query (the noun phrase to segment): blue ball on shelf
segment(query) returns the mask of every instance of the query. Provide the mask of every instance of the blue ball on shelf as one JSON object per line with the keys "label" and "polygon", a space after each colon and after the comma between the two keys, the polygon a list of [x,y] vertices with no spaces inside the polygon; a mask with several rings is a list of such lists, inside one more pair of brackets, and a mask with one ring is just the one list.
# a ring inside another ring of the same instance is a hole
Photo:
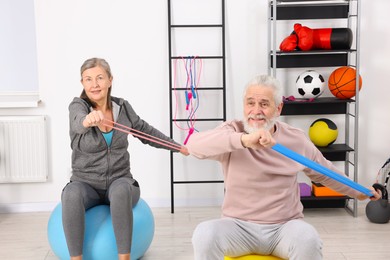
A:
{"label": "blue ball on shelf", "polygon": [[[83,259],[90,260],[98,260],[117,259],[118,255],[109,206],[107,205],[99,205],[87,210],[85,216],[85,229],[83,253]],[[140,258],[145,254],[153,239],[155,226],[153,213],[148,205],[141,197],[138,202],[133,208],[133,236],[131,250],[131,259],[135,260]],[[61,259],[70,259],[70,257],[63,229],[62,220],[62,208],[60,202],[56,207],[51,214],[48,224],[48,238],[51,248],[55,255]]]}

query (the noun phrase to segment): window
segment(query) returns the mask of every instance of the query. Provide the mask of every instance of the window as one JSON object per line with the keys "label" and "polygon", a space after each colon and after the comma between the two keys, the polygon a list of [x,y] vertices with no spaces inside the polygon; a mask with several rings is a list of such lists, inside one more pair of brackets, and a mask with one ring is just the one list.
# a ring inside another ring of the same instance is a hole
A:
{"label": "window", "polygon": [[33,106],[37,106],[38,100],[38,75],[37,62],[36,39],[35,27],[34,0],[1,0],[0,3],[0,92],[0,107],[14,107]]}

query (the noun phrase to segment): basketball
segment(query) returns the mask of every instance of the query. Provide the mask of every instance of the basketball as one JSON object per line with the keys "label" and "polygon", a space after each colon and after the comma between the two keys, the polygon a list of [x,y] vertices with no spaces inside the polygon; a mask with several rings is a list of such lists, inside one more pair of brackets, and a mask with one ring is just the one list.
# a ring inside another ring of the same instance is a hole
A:
{"label": "basketball", "polygon": [[[342,99],[346,99],[354,97],[356,93],[356,71],[353,67],[344,66],[338,68],[333,71],[329,77],[328,82],[328,86],[331,93],[337,98]],[[359,91],[362,86],[362,79],[359,74]]]}
{"label": "basketball", "polygon": [[334,143],[336,140],[338,136],[338,130],[336,124],[332,121],[328,119],[324,118],[322,118],[315,120],[310,126],[309,131],[309,135],[310,139],[316,146],[321,147],[326,147]]}

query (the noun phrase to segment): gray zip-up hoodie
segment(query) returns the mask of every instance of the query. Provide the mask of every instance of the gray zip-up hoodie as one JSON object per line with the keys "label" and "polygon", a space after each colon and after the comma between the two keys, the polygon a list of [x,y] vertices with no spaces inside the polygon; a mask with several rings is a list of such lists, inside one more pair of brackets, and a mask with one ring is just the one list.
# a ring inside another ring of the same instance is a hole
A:
{"label": "gray zip-up hoodie", "polygon": [[[130,156],[128,150],[128,134],[114,129],[110,148],[107,144],[99,128],[97,127],[85,128],[82,123],[85,117],[91,112],[92,108],[86,101],[80,98],[75,97],[69,106],[70,135],[72,152],[72,172],[71,181],[82,181],[87,183],[98,189],[107,189],[111,182],[120,177],[126,177],[133,179],[130,169]],[[114,121],[118,123],[156,137],[173,143],[180,146],[180,145],[140,118],[133,109],[128,101],[120,98],[112,97]],[[141,138],[137,138],[143,143],[157,148],[161,148],[169,150],[174,150],[158,144]]]}

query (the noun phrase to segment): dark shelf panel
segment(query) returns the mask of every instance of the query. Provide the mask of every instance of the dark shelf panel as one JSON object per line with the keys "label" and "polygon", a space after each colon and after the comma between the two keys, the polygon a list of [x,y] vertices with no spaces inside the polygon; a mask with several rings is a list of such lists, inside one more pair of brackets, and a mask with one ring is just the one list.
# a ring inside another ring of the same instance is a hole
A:
{"label": "dark shelf panel", "polygon": [[347,110],[348,103],[355,102],[353,99],[338,99],[334,97],[324,97],[322,98],[320,97],[311,102],[289,101],[285,101],[281,115],[312,115],[335,114],[346,114]]}
{"label": "dark shelf panel", "polygon": [[309,197],[301,197],[301,203],[303,204],[304,208],[345,208],[346,206],[347,200],[350,199],[348,196],[343,196],[337,197],[339,196],[331,197],[319,197],[311,196]]}
{"label": "dark shelf panel", "polygon": [[301,201],[313,201],[330,200],[339,200],[352,199],[348,196],[316,196],[312,195],[312,196],[305,197],[301,197]]}
{"label": "dark shelf panel", "polygon": [[[348,2],[338,3],[327,3],[320,4],[316,3],[284,4],[277,4],[277,20],[288,20],[311,19],[341,19],[348,18],[349,10],[349,6]],[[271,6],[271,17],[274,17],[273,12],[273,6]],[[284,2],[294,2],[292,1],[281,1]]]}
{"label": "dark shelf panel", "polygon": [[[333,67],[344,66],[348,65],[348,59],[349,53],[356,50],[339,50],[337,51],[333,50],[331,51],[304,51],[282,52],[280,51],[276,53],[276,68],[292,68],[315,67]],[[271,53],[271,66],[273,69],[273,57]]]}
{"label": "dark shelf panel", "polygon": [[319,147],[320,152],[321,151],[325,158],[326,158],[331,161],[345,161],[347,157],[347,153],[355,150],[345,144],[333,144],[327,147]]}

